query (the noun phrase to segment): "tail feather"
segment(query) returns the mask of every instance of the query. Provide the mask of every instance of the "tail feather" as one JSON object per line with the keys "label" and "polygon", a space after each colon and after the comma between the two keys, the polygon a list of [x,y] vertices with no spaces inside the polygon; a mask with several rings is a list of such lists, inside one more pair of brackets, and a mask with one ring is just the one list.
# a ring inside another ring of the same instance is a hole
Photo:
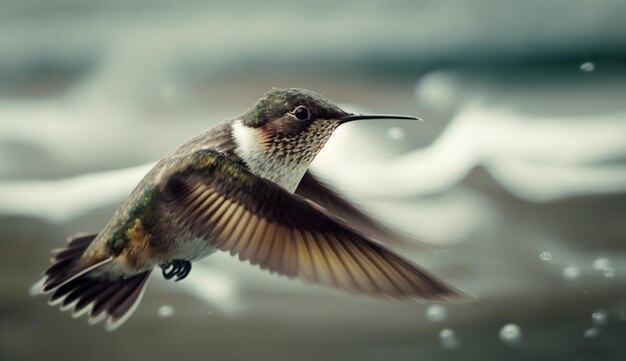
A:
{"label": "tail feather", "polygon": [[79,262],[82,255],[89,245],[95,238],[97,234],[79,234],[69,239],[69,243],[66,247],[54,250],[53,251],[52,265],[44,272],[44,280],[42,293],[48,293],[58,288],[67,282],[100,266],[111,261],[111,257],[92,264],[85,264]]}
{"label": "tail feather", "polygon": [[81,314],[89,312],[89,324],[95,324],[106,318],[107,321],[105,326],[108,332],[117,328],[127,320],[137,307],[142,297],[145,290],[145,286],[150,272],[145,272],[131,277],[108,283],[105,289],[103,289],[100,293],[89,295],[90,302],[76,305],[75,312]]}
{"label": "tail feather", "polygon": [[77,302],[80,298],[84,297],[85,293],[89,290],[93,288],[97,283],[96,279],[84,277],[80,279],[82,282],[74,287],[67,295],[63,300],[61,304],[61,308],[69,308],[69,306]]}
{"label": "tail feather", "polygon": [[135,310],[143,296],[149,273],[133,276],[134,280],[130,281],[124,287],[121,291],[123,295],[116,298],[115,302],[111,301],[107,304],[107,312],[109,316],[107,320],[106,327],[107,331],[112,331],[122,325],[132,314]]}
{"label": "tail feather", "polygon": [[80,260],[83,254],[96,235],[92,234],[88,235],[84,234],[73,237],[66,247],[54,250],[51,266],[44,272],[44,277],[41,282],[42,286],[39,293],[51,293],[49,305],[60,305],[61,310],[72,310],[72,317],[78,317],[86,313],[89,315],[89,323],[94,324],[107,318],[106,327],[108,331],[116,329],[132,314],[142,298],[151,270],[128,277],[112,279],[91,272],[113,261],[112,257],[92,264],[86,264]]}
{"label": "tail feather", "polygon": [[54,255],[53,260],[60,260],[66,258],[67,255],[69,255],[83,252],[93,240],[97,235],[93,234],[84,233],[82,234],[78,234],[68,239],[68,244],[64,247],[54,249],[50,252]]}
{"label": "tail feather", "polygon": [[81,296],[76,304],[72,313],[72,317],[76,318],[81,316],[86,313],[88,313],[93,309],[94,301],[107,287],[107,283],[97,283],[93,287],[86,291]]}
{"label": "tail feather", "polygon": [[88,283],[90,279],[85,277],[75,279],[64,284],[55,289],[50,298],[48,303],[51,305],[56,305],[60,303],[66,304],[66,301],[71,292],[85,284],[89,284]]}
{"label": "tail feather", "polygon": [[[127,292],[126,283],[117,282],[117,284],[111,285],[107,291],[102,293],[101,296],[96,299],[91,313],[91,317],[96,317],[96,318],[107,311],[111,311],[113,307],[120,299],[125,299]],[[129,283],[135,280],[128,279]]]}
{"label": "tail feather", "polygon": [[88,266],[82,266],[75,263],[79,257],[75,258],[77,259],[67,260],[55,264],[48,269],[50,270],[54,267],[52,275],[45,274],[46,279],[43,286],[42,293],[48,293],[54,291],[68,283],[102,266],[111,262],[114,258],[108,258]]}

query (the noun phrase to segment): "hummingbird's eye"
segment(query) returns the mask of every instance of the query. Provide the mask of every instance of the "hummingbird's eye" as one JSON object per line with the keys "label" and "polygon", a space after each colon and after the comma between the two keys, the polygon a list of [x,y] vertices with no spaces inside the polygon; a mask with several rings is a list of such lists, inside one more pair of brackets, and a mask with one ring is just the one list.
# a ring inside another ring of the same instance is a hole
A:
{"label": "hummingbird's eye", "polygon": [[308,120],[310,116],[310,114],[307,108],[303,106],[299,106],[293,111],[293,115],[299,120],[303,120],[301,121]]}

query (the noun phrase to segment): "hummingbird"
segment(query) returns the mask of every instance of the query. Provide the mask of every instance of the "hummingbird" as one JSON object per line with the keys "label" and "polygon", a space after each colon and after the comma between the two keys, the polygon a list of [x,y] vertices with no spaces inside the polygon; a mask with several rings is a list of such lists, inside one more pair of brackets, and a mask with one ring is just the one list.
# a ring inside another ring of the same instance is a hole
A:
{"label": "hummingbird", "polygon": [[356,114],[345,111],[319,94],[307,90],[294,88],[281,89],[273,88],[241,115],[224,121],[170,152],[152,168],[123,202],[103,229],[97,234],[78,234],[69,238],[67,246],[52,251],[53,257],[40,282],[40,293],[49,295],[49,304],[71,311],[74,318],[87,313],[90,325],[105,320],[106,330],[114,330],[124,323],[139,304],[151,272],[159,267],[164,278],[180,281],[190,273],[193,262],[204,258],[219,250],[273,273],[341,289],[352,293],[385,296],[396,299],[416,299],[435,301],[463,298],[461,293],[381,243],[400,239],[397,234],[372,219],[317,178],[307,168],[335,130],[344,123],[368,119],[419,119],[410,116]]}

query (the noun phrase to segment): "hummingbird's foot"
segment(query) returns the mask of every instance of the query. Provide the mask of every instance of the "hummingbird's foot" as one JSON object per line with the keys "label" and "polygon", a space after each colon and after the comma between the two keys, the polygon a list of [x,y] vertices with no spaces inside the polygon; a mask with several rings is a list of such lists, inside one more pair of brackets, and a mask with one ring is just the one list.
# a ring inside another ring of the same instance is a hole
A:
{"label": "hummingbird's foot", "polygon": [[190,261],[184,260],[172,260],[174,261],[167,262],[160,265],[162,272],[164,278],[168,280],[176,276],[175,282],[179,281],[187,277],[190,272],[192,267]]}

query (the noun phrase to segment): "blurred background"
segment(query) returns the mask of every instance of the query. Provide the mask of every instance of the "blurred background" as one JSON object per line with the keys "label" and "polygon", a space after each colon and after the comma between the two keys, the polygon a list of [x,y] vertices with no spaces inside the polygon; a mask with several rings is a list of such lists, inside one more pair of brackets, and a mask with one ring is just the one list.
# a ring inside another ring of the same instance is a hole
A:
{"label": "blurred background", "polygon": [[[485,1],[332,1],[0,0],[0,360],[170,360],[174,358],[231,360],[626,360],[626,64],[626,3],[622,0]],[[29,289],[48,263],[50,249],[61,246],[72,233],[98,231],[155,160],[188,139],[228,117],[241,113],[271,87],[301,87],[318,92],[354,111],[419,115],[424,122],[392,121],[361,122],[340,128],[312,166],[316,173],[376,217],[403,232],[444,245],[437,249],[404,254],[477,299],[463,304],[426,305],[354,296],[265,274],[222,253],[197,263],[188,279],[175,285],[155,275],[137,312],[120,330],[108,334],[47,306],[45,297],[29,297]]]}

